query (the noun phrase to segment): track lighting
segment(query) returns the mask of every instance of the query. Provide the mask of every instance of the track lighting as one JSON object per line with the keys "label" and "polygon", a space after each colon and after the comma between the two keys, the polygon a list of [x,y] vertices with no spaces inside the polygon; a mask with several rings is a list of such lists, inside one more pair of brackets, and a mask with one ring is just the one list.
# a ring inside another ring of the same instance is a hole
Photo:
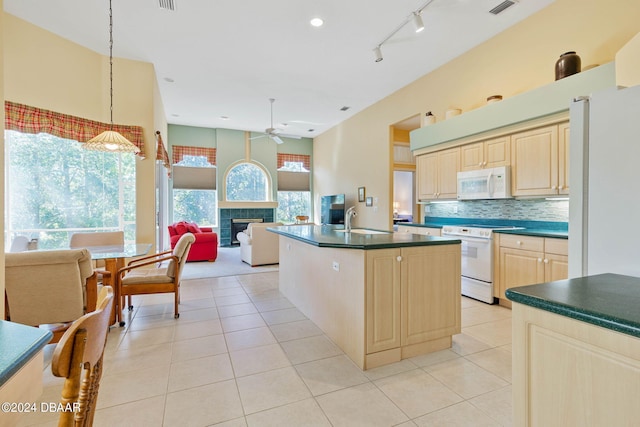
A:
{"label": "track lighting", "polygon": [[413,12],[412,21],[414,25],[415,29],[415,32],[418,33],[424,30],[424,25],[421,17],[419,13],[415,12]]}
{"label": "track lighting", "polygon": [[375,56],[375,62],[379,62],[383,60],[382,54],[380,46],[377,46],[377,47],[373,49]]}
{"label": "track lighting", "polygon": [[415,32],[418,33],[423,31],[425,27],[421,16],[421,12],[434,0],[427,0],[422,6],[414,11],[412,11],[410,15],[406,17],[404,21],[397,27],[373,49],[375,56],[375,62],[381,62],[383,59],[381,51],[381,46],[385,43],[390,39],[403,28],[407,23],[411,21],[415,28]]}

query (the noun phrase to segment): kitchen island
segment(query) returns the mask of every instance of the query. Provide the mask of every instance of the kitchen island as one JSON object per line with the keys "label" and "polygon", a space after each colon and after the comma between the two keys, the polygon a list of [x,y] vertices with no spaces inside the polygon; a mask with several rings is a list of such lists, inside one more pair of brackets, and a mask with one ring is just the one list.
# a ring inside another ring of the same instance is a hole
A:
{"label": "kitchen island", "polygon": [[279,249],[280,253],[279,282],[280,291],[304,314],[311,320],[363,370],[398,361],[402,359],[450,347],[453,335],[461,332],[460,289],[461,240],[404,233],[383,232],[375,230],[354,230],[347,232],[329,226],[297,225],[268,228],[280,236]]}
{"label": "kitchen island", "polygon": [[507,289],[506,295],[513,303],[513,391],[514,425],[525,426],[575,425],[637,425],[640,415],[640,407],[635,400],[640,393],[640,309],[640,278],[615,274],[597,275]]}

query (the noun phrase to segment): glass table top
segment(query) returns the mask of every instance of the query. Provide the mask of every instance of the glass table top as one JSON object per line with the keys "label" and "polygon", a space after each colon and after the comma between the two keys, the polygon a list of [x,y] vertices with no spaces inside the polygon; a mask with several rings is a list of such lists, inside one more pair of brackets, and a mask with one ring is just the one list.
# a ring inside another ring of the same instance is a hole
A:
{"label": "glass table top", "polygon": [[91,254],[92,259],[97,260],[117,258],[126,258],[147,255],[151,248],[152,244],[148,243],[139,243],[137,244],[114,245],[98,246],[87,246],[86,249],[88,249]]}

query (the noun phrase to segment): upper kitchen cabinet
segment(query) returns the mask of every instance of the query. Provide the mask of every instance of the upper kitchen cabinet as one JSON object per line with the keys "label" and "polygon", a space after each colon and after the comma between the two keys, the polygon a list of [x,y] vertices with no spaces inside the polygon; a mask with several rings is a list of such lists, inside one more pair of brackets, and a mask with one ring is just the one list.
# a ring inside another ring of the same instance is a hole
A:
{"label": "upper kitchen cabinet", "polygon": [[466,171],[510,165],[510,137],[504,136],[485,141],[461,146],[461,170]]}
{"label": "upper kitchen cabinet", "polygon": [[457,199],[457,173],[460,169],[460,148],[456,147],[418,156],[416,162],[418,182],[418,199],[422,201],[431,200],[436,200]]}
{"label": "upper kitchen cabinet", "polygon": [[563,123],[559,125],[551,125],[511,135],[512,196],[550,196],[562,194],[568,194],[568,152],[569,148],[568,131],[569,123]]}

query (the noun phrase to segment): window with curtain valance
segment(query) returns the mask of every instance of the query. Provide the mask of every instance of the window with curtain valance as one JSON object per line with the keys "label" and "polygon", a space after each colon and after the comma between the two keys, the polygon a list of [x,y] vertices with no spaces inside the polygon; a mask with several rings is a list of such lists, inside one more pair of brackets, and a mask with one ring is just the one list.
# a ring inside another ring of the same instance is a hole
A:
{"label": "window with curtain valance", "polygon": [[284,168],[289,163],[296,163],[300,165],[305,171],[310,171],[311,168],[310,163],[310,155],[296,154],[281,153],[277,153],[277,169]]}
{"label": "window with curtain valance", "polygon": [[212,166],[216,166],[216,149],[214,148],[186,146],[172,145],[172,162],[174,165],[179,163],[184,160],[184,156],[188,156],[205,157],[208,163]]}
{"label": "window with curtain valance", "polygon": [[144,145],[143,128],[139,126],[131,126],[114,124],[113,127],[109,124],[86,119],[9,101],[5,101],[5,129],[30,134],[46,133],[57,137],[76,141],[83,143],[106,130],[113,129],[121,134],[140,149],[138,156],[144,158]]}

